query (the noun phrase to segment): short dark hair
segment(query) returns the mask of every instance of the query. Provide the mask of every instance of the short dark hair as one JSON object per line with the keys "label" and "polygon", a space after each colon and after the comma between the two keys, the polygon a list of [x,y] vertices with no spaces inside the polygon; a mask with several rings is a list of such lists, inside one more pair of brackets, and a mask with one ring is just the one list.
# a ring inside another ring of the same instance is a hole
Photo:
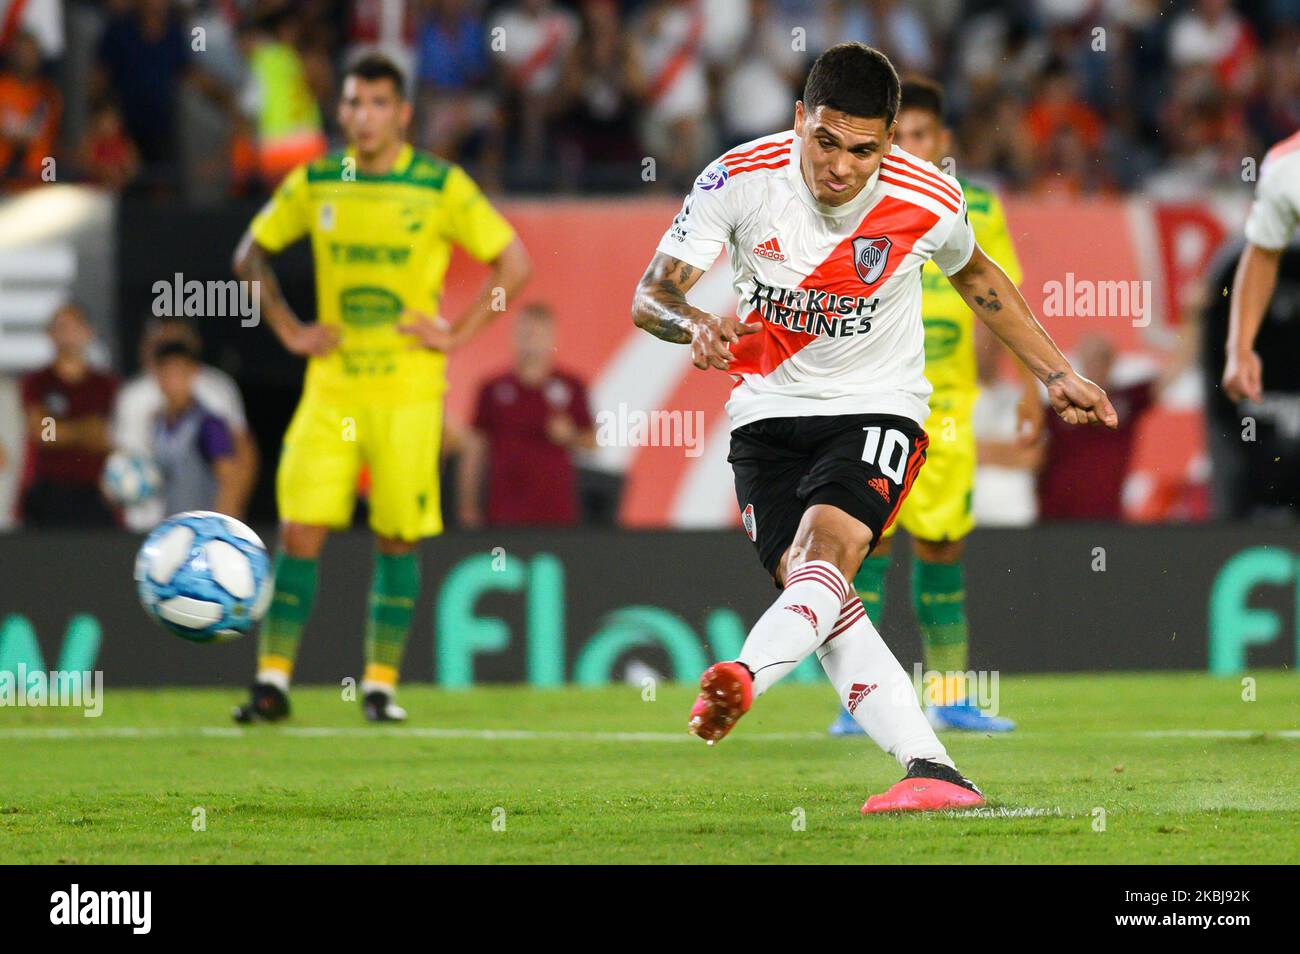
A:
{"label": "short dark hair", "polygon": [[399,97],[406,98],[405,76],[401,69],[388,57],[372,52],[361,57],[344,72],[344,78],[353,77],[368,81],[387,79],[392,83]]}
{"label": "short dark hair", "polygon": [[864,44],[854,42],[835,45],[823,52],[814,63],[806,81],[802,99],[805,110],[810,111],[822,106],[861,118],[882,118],[887,126],[892,125],[898,113],[900,96],[900,82],[893,65],[885,54]]}
{"label": "short dark hair", "polygon": [[902,83],[901,92],[900,112],[906,110],[919,110],[930,113],[942,121],[943,116],[944,100],[942,88],[937,82],[924,77],[910,77]]}
{"label": "short dark hair", "polygon": [[175,340],[160,343],[154,350],[154,358],[155,364],[160,364],[167,359],[176,358],[181,358],[189,362],[196,364],[200,362],[200,357],[196,350],[188,342]]}

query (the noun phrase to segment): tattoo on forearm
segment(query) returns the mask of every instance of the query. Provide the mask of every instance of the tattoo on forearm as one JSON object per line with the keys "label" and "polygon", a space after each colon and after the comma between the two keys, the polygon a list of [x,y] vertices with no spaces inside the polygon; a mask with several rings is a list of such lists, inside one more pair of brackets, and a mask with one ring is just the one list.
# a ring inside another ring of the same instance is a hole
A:
{"label": "tattoo on forearm", "polygon": [[688,344],[692,341],[693,322],[691,316],[695,309],[687,303],[685,288],[698,270],[692,266],[673,258],[655,261],[640,282],[634,302],[634,314],[637,325],[660,339],[674,343]]}
{"label": "tattoo on forearm", "polygon": [[1062,371],[1052,372],[1045,380],[1043,384],[1049,386],[1066,376],[1066,372]]}
{"label": "tattoo on forearm", "polygon": [[997,312],[1001,310],[1003,306],[995,290],[990,288],[987,293],[987,297],[979,295],[974,296],[975,303],[985,310],[991,312]]}

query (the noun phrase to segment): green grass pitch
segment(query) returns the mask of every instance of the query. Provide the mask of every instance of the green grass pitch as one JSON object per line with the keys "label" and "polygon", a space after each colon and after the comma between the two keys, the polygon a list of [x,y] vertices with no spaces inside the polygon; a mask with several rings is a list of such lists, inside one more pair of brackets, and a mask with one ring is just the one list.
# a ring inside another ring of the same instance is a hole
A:
{"label": "green grass pitch", "polygon": [[778,685],[719,746],[708,747],[683,732],[693,688],[662,685],[650,702],[633,686],[540,691],[514,687],[451,692],[409,685],[400,696],[413,715],[406,727],[371,727],[338,690],[315,687],[294,692],[294,719],[286,726],[234,727],[227,713],[240,694],[231,690],[106,691],[101,719],[55,709],[0,709],[0,863],[797,863],[1018,862],[1041,863],[1297,863],[1300,849],[1300,676],[1286,672],[1256,673],[1255,701],[1244,701],[1241,681],[1198,674],[1004,677],[1000,707],[1022,727],[1009,737],[945,736],[959,767],[984,788],[990,807],[975,812],[862,818],[858,806],[900,777],[899,768],[864,739],[830,739],[823,733],[836,708],[826,686]]}

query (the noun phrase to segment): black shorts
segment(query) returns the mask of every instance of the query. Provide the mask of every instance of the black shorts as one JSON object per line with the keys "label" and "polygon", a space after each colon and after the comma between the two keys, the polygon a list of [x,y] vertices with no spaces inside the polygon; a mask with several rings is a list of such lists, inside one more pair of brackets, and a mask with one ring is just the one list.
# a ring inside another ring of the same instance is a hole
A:
{"label": "black shorts", "polygon": [[746,533],[754,543],[764,567],[775,577],[780,558],[792,543],[805,511],[815,504],[832,504],[871,528],[873,549],[883,530],[891,524],[925,459],[929,439],[922,428],[910,419],[894,415],[864,414],[857,415],[774,418],[757,421],[732,430],[729,459],[733,468],[737,499]]}

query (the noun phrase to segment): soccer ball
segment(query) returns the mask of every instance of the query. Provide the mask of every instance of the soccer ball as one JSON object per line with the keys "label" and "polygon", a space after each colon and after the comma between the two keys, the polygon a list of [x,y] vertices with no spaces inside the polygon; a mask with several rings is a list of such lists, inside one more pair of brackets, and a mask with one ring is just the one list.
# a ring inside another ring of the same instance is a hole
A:
{"label": "soccer ball", "polygon": [[109,455],[101,472],[100,485],[105,496],[114,506],[129,507],[142,503],[158,494],[162,486],[162,476],[156,464],[149,458],[141,455],[121,451],[117,451]]}
{"label": "soccer ball", "polygon": [[264,616],[273,594],[273,577],[267,550],[259,537],[243,523],[220,513],[192,511],[172,515],[157,526],[146,538],[137,555],[134,574],[139,597],[146,611],[172,633],[192,641],[203,643],[230,640],[246,633]]}

